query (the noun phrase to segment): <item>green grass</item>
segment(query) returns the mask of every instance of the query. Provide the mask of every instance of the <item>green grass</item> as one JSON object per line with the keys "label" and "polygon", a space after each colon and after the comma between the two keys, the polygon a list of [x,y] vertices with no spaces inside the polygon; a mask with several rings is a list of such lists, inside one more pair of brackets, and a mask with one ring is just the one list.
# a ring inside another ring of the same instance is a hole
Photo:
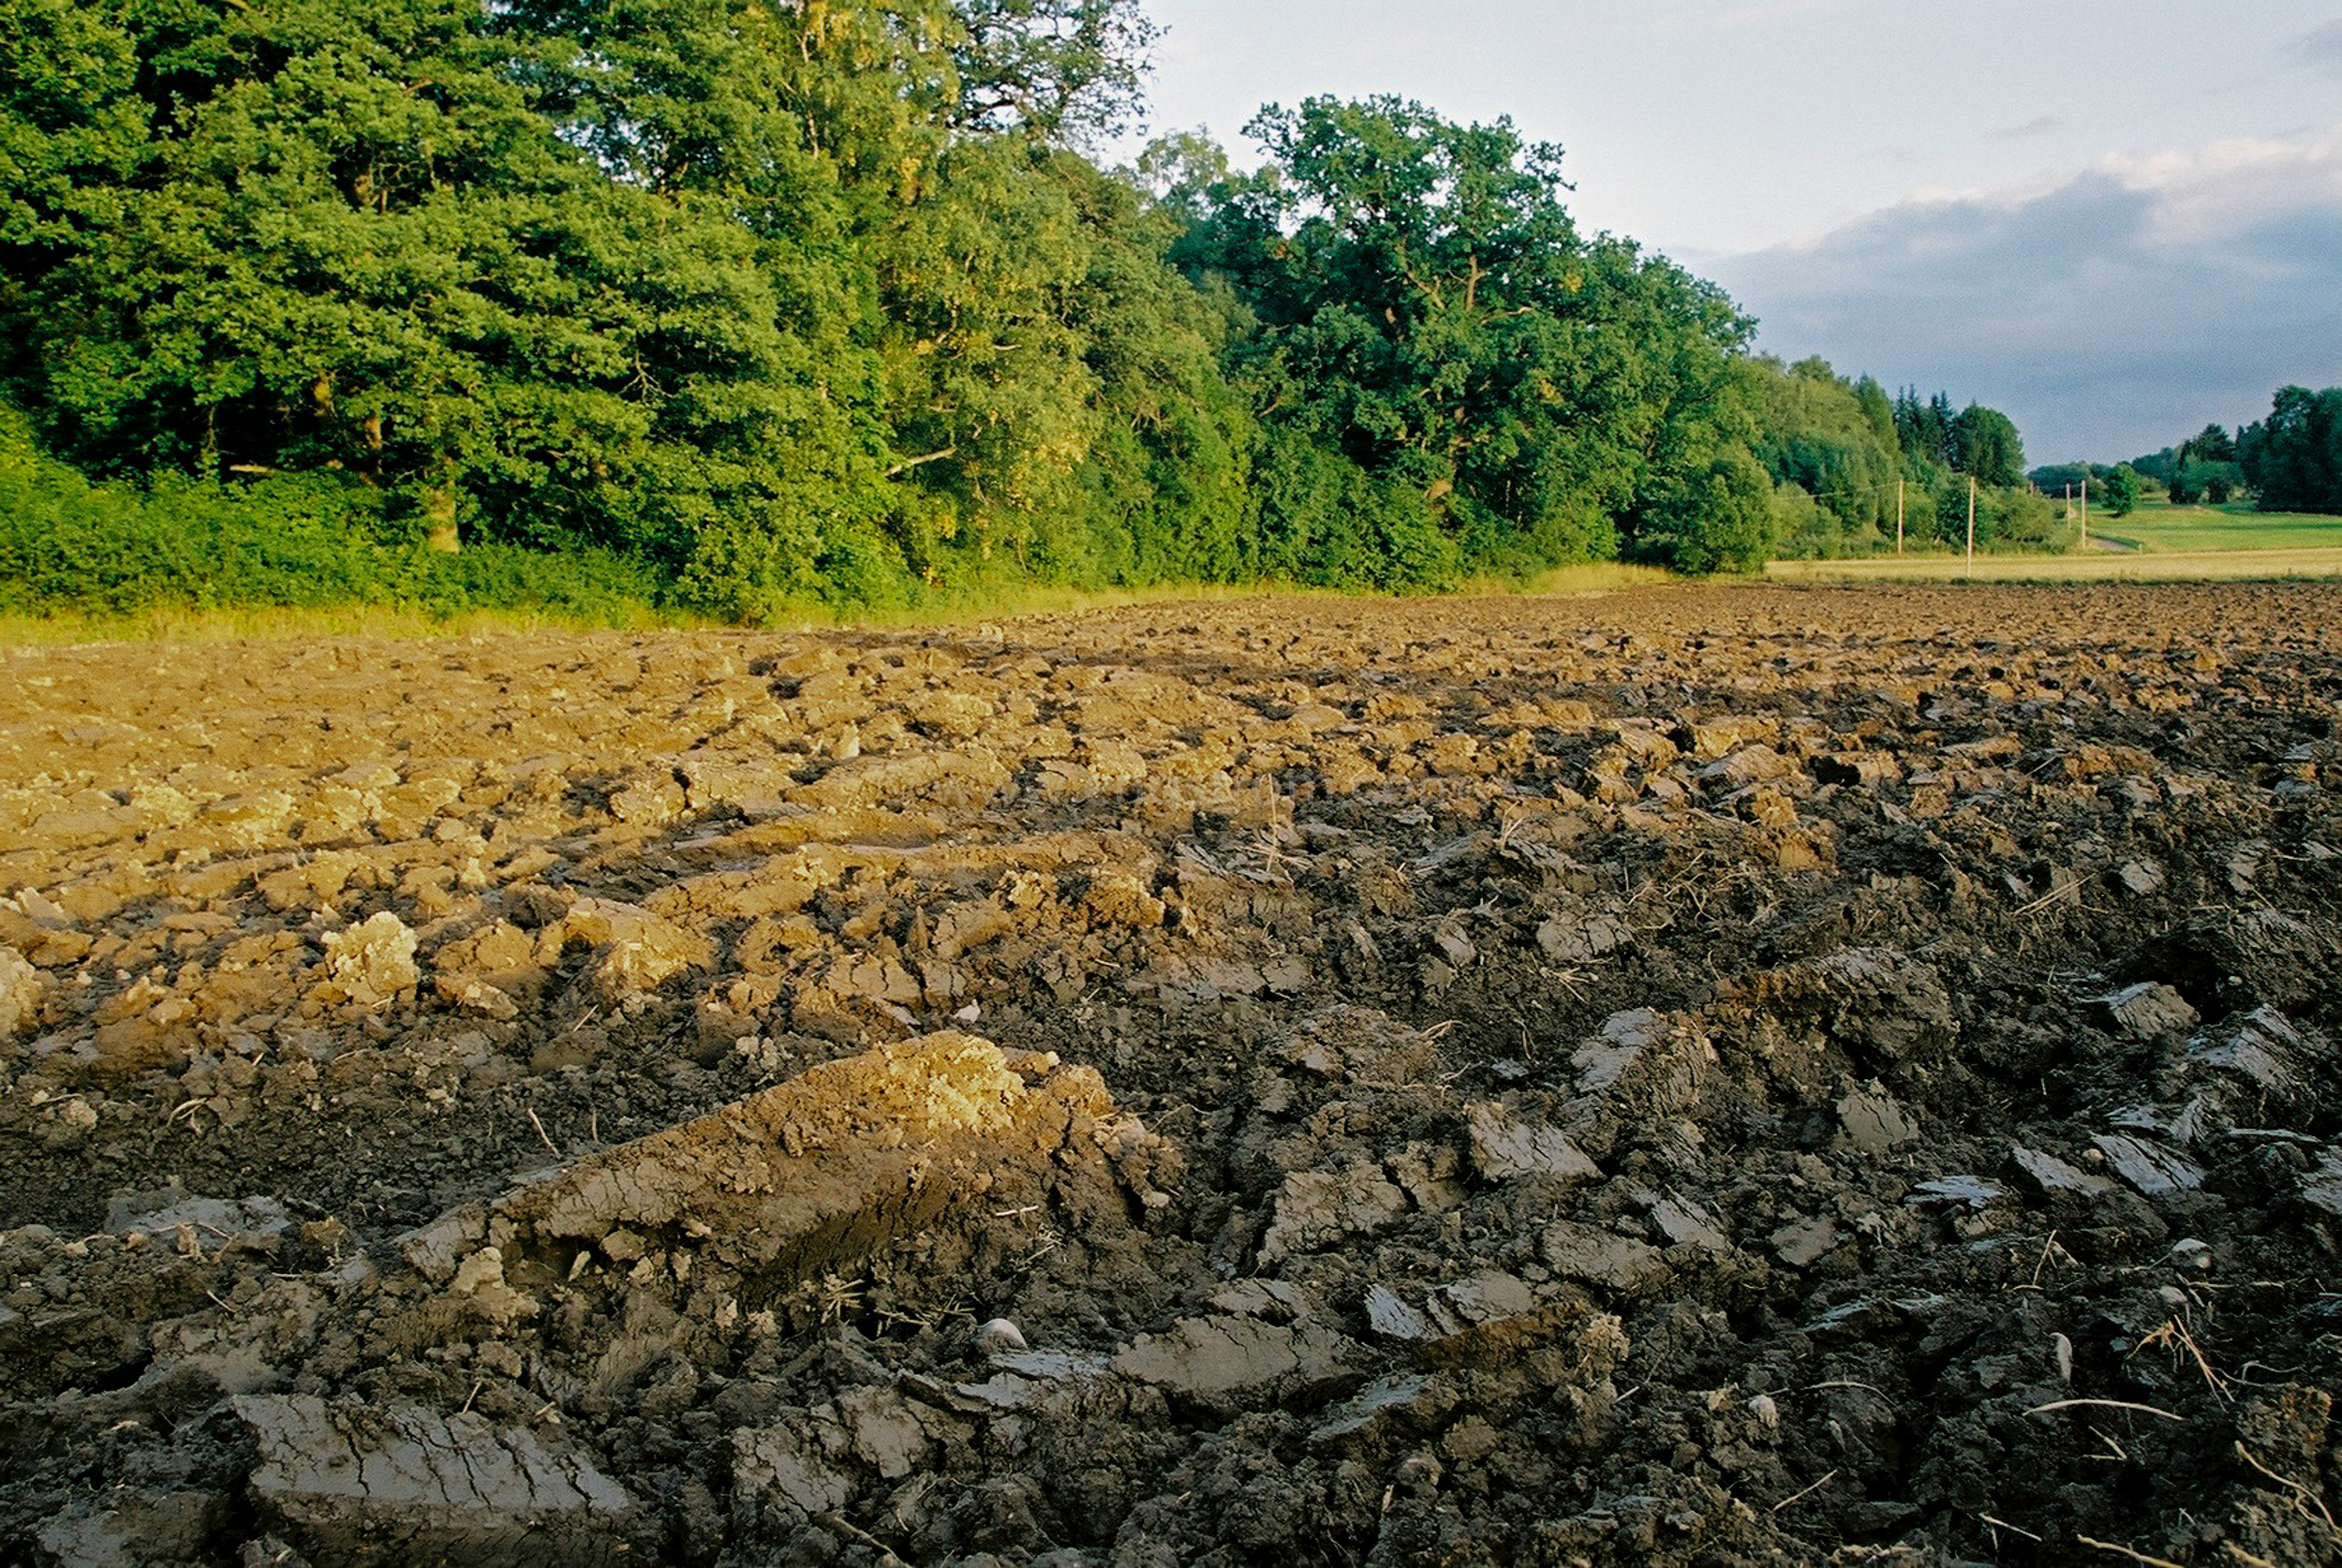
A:
{"label": "green grass", "polygon": [[2342,516],[2258,512],[2246,504],[2175,507],[2165,503],[2145,506],[2120,520],[2100,514],[2092,517],[2092,537],[2145,553],[2162,554],[2342,548]]}
{"label": "green grass", "polygon": [[2062,555],[1979,555],[1972,570],[1959,555],[1770,563],[1765,575],[1769,581],[1801,583],[1896,582],[2183,582],[2342,579],[2342,544],[2322,548],[2166,552],[2134,550],[2097,551]]}
{"label": "green grass", "polygon": [[2013,554],[1979,555],[1972,570],[1959,553],[1834,560],[1773,562],[1765,574],[1772,580],[1794,582],[1913,581],[2061,582],[2066,581],[2224,581],[2342,577],[2342,516],[2258,512],[2248,504],[2175,507],[2158,499],[2120,519],[2092,514],[2089,549],[2058,555]]}
{"label": "green grass", "polygon": [[[568,614],[558,607],[531,609],[484,608],[440,614],[386,605],[166,607],[111,614],[0,613],[0,648],[111,642],[205,643],[319,638],[471,638],[544,631],[637,630],[788,631],[944,627],[1163,604],[1307,599],[1341,602],[1405,597],[1378,592],[1262,583],[1235,584],[1172,584],[1139,588],[1091,590],[1039,584],[1011,584],[980,598],[941,598],[912,609],[873,610],[867,607],[808,605],[759,628],[741,628],[674,609],[641,605],[632,615]],[[1471,583],[1451,597],[1587,597],[1683,581],[1659,568],[1600,562],[1554,568],[1525,581],[1487,580]]]}

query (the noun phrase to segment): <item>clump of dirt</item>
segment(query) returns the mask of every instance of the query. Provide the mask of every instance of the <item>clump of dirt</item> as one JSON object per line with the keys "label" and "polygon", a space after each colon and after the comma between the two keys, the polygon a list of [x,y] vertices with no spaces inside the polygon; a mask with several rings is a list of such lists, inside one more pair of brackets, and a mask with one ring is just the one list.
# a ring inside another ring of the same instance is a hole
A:
{"label": "clump of dirt", "polygon": [[2034,1562],[2314,1563],[2339,1554],[2342,1218],[2342,589],[2293,586],[1661,591],[1564,600],[1169,606],[932,632],[568,636],[0,652],[0,1558],[41,1563],[451,1561],[881,1564]]}

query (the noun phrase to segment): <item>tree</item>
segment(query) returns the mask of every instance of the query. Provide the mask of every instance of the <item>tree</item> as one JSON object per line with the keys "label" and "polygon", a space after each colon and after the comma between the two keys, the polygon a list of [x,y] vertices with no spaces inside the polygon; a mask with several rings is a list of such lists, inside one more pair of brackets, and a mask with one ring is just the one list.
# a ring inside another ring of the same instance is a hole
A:
{"label": "tree", "polygon": [[25,279],[94,239],[111,219],[111,195],[142,158],[148,118],[136,94],[139,56],[131,37],[100,9],[55,0],[0,0],[0,278]]}
{"label": "tree", "polygon": [[1956,461],[1955,429],[1956,418],[1948,394],[1940,391],[1922,404],[1915,388],[1906,386],[1897,397],[1894,408],[1898,435],[1905,463],[1918,467],[1951,468]]}
{"label": "tree", "polygon": [[1994,476],[2021,462],[2013,427],[1991,411],[1745,357],[1752,323],[1720,289],[1623,238],[1578,230],[1556,148],[1389,97],[1267,108],[1251,126],[1270,157],[1249,172],[1199,135],[1158,142],[1130,176],[1105,174],[1079,147],[1132,117],[1155,30],[1132,0],[138,0],[78,10],[58,0],[0,1],[0,392],[34,417],[42,443],[112,496],[173,486],[282,521],[303,510],[407,560],[421,540],[622,552],[697,607],[751,620],[811,599],[882,604],[1014,576],[1098,584],[1258,575],[1413,587],[1619,553],[1697,570],[1750,565],[1782,543],[1833,552],[1871,541],[1898,475],[1939,482],[1952,462]]}
{"label": "tree", "polygon": [[2234,442],[2223,426],[2215,422],[2172,450],[2166,477],[2171,499],[2176,505],[2191,504],[2201,498],[2216,505],[2224,504],[2242,484],[2242,472],[2235,460],[2237,455]]}
{"label": "tree", "polygon": [[1746,361],[1759,428],[1753,451],[1777,484],[1794,487],[1815,501],[1813,509],[1787,508],[1794,524],[1781,542],[1795,556],[1827,556],[1868,549],[1891,532],[1894,496],[1901,462],[1891,407],[1879,384],[1868,377],[1849,385],[1822,360],[1811,359],[1786,368],[1768,356]]}
{"label": "tree", "polygon": [[684,179],[645,179],[584,137],[565,137],[532,95],[559,52],[518,43],[467,0],[289,0],[264,7],[134,9],[141,111],[154,130],[134,175],[112,191],[112,233],[61,251],[17,295],[38,400],[65,451],[99,472],[172,468],[215,476],[339,468],[383,494],[390,517],[450,548],[464,531],[526,540],[609,543],[674,562],[718,516],[804,517],[803,477],[850,459],[858,439],[816,382],[847,367],[807,356],[783,325],[784,299],[755,235]]}
{"label": "tree", "polygon": [[1021,130],[1037,138],[1079,143],[1123,129],[1142,112],[1141,83],[1160,29],[1141,11],[1139,0],[958,0],[960,32],[952,48],[960,81],[954,122],[968,128]]}
{"label": "tree", "polygon": [[2107,476],[2104,482],[2105,500],[2110,514],[2116,518],[2127,516],[2136,510],[2141,496],[2142,482],[2138,470],[2130,464],[2125,463],[2115,466]]}
{"label": "tree", "polygon": [[1683,571],[1703,574],[1720,570],[1750,571],[1761,568],[1775,549],[1774,488],[1762,467],[1743,450],[1727,450],[1712,459],[1704,473],[1669,472],[1653,482],[1641,506],[1638,541],[1644,554]]}
{"label": "tree", "polygon": [[[1261,473],[1284,477],[1263,490],[1265,544],[1304,575],[1335,578],[1378,549],[1411,573],[1516,570],[1609,552],[1644,505],[1672,504],[1667,481],[1707,473],[1722,451],[1754,431],[1730,366],[1750,325],[1718,290],[1623,240],[1580,237],[1563,203],[1559,147],[1525,143],[1511,125],[1457,126],[1413,103],[1384,97],[1350,103],[1326,97],[1264,111],[1249,128],[1272,155],[1258,174],[1232,174],[1190,142],[1160,148],[1149,161],[1167,206],[1194,214],[1175,254],[1206,288],[1225,288],[1249,328],[1231,359],[1263,413]],[[1379,517],[1329,512],[1306,497],[1326,493],[1332,464],[1351,464],[1368,478],[1337,486]]]}
{"label": "tree", "polygon": [[2275,392],[2269,418],[2244,429],[2236,439],[2241,473],[2255,493],[2260,510],[2342,512],[2342,387],[2313,392],[2300,386],[2288,386]]}
{"label": "tree", "polygon": [[1893,406],[1879,382],[1866,373],[1855,382],[1853,390],[1875,438],[1882,447],[1892,449],[1898,444]]}
{"label": "tree", "polygon": [[1976,478],[1983,485],[2005,488],[2020,487],[2025,483],[2023,444],[2013,422],[2001,412],[1972,403],[1954,419],[1949,431],[1952,470]]}

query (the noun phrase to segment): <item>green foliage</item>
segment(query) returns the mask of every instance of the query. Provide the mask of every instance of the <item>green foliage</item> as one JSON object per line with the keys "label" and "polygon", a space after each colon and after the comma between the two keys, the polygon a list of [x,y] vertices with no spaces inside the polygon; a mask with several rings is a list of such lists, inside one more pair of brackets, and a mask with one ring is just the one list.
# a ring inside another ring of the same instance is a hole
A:
{"label": "green foliage", "polygon": [[2180,477],[2171,487],[2171,497],[2175,504],[2199,500],[2216,506],[2227,504],[2246,486],[2242,466],[2234,461],[2192,459],[2186,463]]}
{"label": "green foliage", "polygon": [[1758,570],[1774,551],[1776,516],[1773,486],[1760,465],[1743,450],[1730,450],[1715,457],[1703,474],[1668,473],[1656,480],[1639,506],[1640,523],[1636,540],[1637,555],[1689,573]]}
{"label": "green foliage", "polygon": [[2214,422],[2170,452],[2171,462],[2164,476],[2172,504],[2182,506],[2202,501],[2215,505],[2225,504],[2246,486],[2236,442],[2223,427]]}
{"label": "green foliage", "polygon": [[2079,493],[2091,483],[2093,477],[2091,465],[2083,463],[2047,465],[2031,469],[2027,477],[2031,483],[2045,495],[2062,499],[2068,487]]}
{"label": "green foliage", "polygon": [[2126,463],[2117,466],[2104,480],[2104,496],[2107,509],[2112,516],[2118,519],[2127,516],[2136,510],[2141,498],[2142,483],[2142,476],[2131,464]]}
{"label": "green foliage", "polygon": [[285,475],[229,487],[167,475],[151,489],[92,483],[68,466],[37,453],[23,416],[0,405],[0,610],[45,614],[67,610],[121,614],[157,610],[329,606],[373,601],[441,614],[485,608],[549,610],[577,618],[619,622],[660,599],[659,576],[642,563],[587,547],[556,555],[494,544],[451,555],[394,536],[378,494],[341,474]]}
{"label": "green foliage", "polygon": [[[1714,288],[1611,236],[1581,237],[1561,201],[1560,149],[1524,142],[1510,124],[1457,126],[1415,104],[1385,96],[1353,103],[1326,98],[1264,111],[1250,128],[1272,157],[1259,174],[1235,174],[1224,156],[1193,137],[1157,145],[1141,169],[1187,230],[1170,252],[1206,289],[1223,288],[1242,330],[1230,368],[1261,414],[1264,446],[1257,464],[1264,566],[1321,582],[1387,580],[1428,586],[1459,572],[1519,572],[1609,554],[1638,528],[1646,506],[1668,512],[1662,534],[1674,540],[1683,493],[1755,431],[1732,369],[1750,325]],[[1358,565],[1373,548],[1392,553],[1370,572]]]}
{"label": "green foliage", "polygon": [[1133,117],[1154,29],[1136,0],[135,0],[96,8],[0,0],[0,390],[31,418],[0,420],[0,597],[22,608],[391,601],[429,607],[660,599],[745,622],[822,606],[903,607],[1025,581],[1090,586],[1271,579],[1413,590],[1623,554],[1691,570],[1742,570],[1774,548],[1833,554],[1878,547],[1890,483],[2021,462],[2001,416],[1744,356],[1751,324],[1716,288],[1615,236],[1580,234],[1564,204],[1559,149],[1388,97],[1266,109],[1253,126],[1270,160],[1248,174],[1200,135],[1158,142],[1130,176],[1107,174],[1075,149]]}
{"label": "green foliage", "polygon": [[1920,469],[1953,467],[1956,454],[1953,431],[1955,418],[1948,394],[1939,392],[1922,405],[1915,387],[1905,386],[1893,402],[1892,411],[1905,464]]}
{"label": "green foliage", "polygon": [[1139,116],[1146,55],[1161,33],[1134,0],[962,0],[960,31],[953,52],[962,83],[956,123],[988,129],[1018,129],[1042,138],[1078,141],[1121,129]]}
{"label": "green foliage", "polygon": [[[1891,408],[1876,382],[1846,383],[1822,360],[1810,359],[1789,367],[1764,356],[1746,362],[1760,430],[1754,452],[1783,491],[1783,548],[1795,557],[1809,558],[1863,553],[1893,538],[1896,482],[1902,472]],[[1804,497],[1804,505],[1787,497],[1790,490]]]}
{"label": "green foliage", "polygon": [[20,278],[103,229],[111,216],[108,193],[137,163],[147,128],[131,93],[139,67],[130,39],[97,9],[59,0],[0,0],[0,277]]}
{"label": "green foliage", "polygon": [[2342,387],[2314,392],[2296,385],[2276,392],[2269,418],[2240,432],[2236,443],[2240,469],[2262,510],[2342,513]]}
{"label": "green foliage", "polygon": [[2020,487],[2025,483],[2023,445],[2012,421],[1998,411],[1972,404],[1953,421],[1950,435],[1953,471],[1975,477],[1981,484],[2003,488]]}
{"label": "green foliage", "polygon": [[1920,474],[1938,468],[1977,478],[1980,483],[2003,489],[2026,483],[2022,441],[2012,422],[1999,411],[1973,403],[1955,415],[1949,395],[1939,392],[1921,404],[1916,390],[1907,386],[1892,404],[1892,415],[1905,467]]}

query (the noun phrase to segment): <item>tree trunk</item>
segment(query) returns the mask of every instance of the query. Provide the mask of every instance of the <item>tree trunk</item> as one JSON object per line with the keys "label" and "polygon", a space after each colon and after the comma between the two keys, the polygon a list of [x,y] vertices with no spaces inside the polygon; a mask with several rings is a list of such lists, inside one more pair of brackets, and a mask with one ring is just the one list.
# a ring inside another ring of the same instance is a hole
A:
{"label": "tree trunk", "polygon": [[460,545],[456,516],[456,499],[453,484],[450,482],[433,488],[425,497],[423,515],[426,545],[432,550],[452,555],[459,551]]}

